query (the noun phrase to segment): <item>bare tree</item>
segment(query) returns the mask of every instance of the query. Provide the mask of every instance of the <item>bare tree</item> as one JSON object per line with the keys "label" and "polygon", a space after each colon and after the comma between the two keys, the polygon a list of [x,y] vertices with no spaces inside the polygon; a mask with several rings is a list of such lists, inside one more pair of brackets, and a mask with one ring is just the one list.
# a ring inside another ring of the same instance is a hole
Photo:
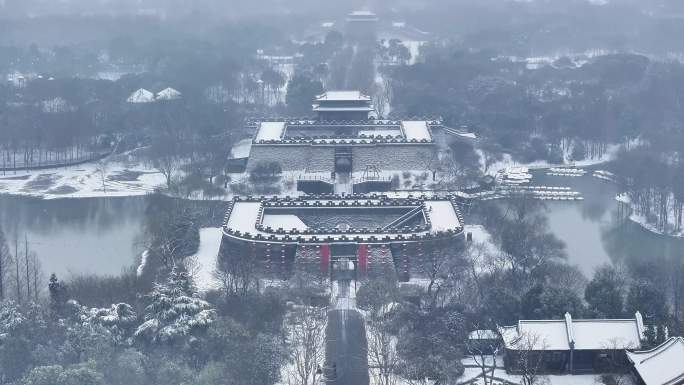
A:
{"label": "bare tree", "polygon": [[605,373],[599,376],[596,382],[608,385],[628,385],[632,383],[632,379],[630,373],[630,366],[625,364],[626,359],[625,354],[625,350],[637,348],[633,344],[618,338],[614,338],[606,342],[602,347],[605,354],[602,359],[602,369]]}
{"label": "bare tree", "polygon": [[325,332],[326,314],[324,309],[310,306],[297,306],[289,315],[287,330],[289,345],[289,360],[291,364],[285,374],[287,383],[291,385],[316,385],[322,373],[321,367],[325,356]]}
{"label": "bare tree", "polygon": [[216,278],[221,284],[226,295],[245,295],[251,288],[258,286],[258,276],[257,272],[258,266],[256,260],[256,248],[251,246],[240,247],[226,246],[222,245],[219,252],[219,257],[215,274]]}
{"label": "bare tree", "polygon": [[471,334],[466,342],[466,348],[476,365],[481,369],[484,385],[493,385],[497,360],[497,355],[500,349],[499,336],[491,330],[482,328],[478,328]]}
{"label": "bare tree", "polygon": [[42,289],[45,279],[44,273],[42,267],[40,260],[36,253],[31,253],[31,277],[33,289],[34,301],[38,301],[41,294]]}
{"label": "bare tree", "polygon": [[20,267],[19,244],[18,234],[15,230],[14,237],[14,256],[15,274],[16,296],[16,301],[21,303],[21,298]]}
{"label": "bare tree", "polygon": [[388,320],[384,317],[374,317],[367,325],[367,336],[368,362],[370,367],[376,369],[371,372],[376,384],[381,385],[396,385],[396,368],[400,361],[396,349],[396,337],[391,334],[389,329]]}
{"label": "bare tree", "polygon": [[4,300],[6,295],[5,288],[6,283],[5,279],[8,275],[8,267],[11,262],[12,256],[9,249],[5,235],[5,234],[0,227],[0,301]]}
{"label": "bare tree", "polygon": [[101,180],[102,187],[103,191],[103,193],[107,194],[106,187],[106,183],[108,171],[108,161],[107,157],[106,157],[98,161],[96,170]]}
{"label": "bare tree", "polygon": [[542,385],[548,383],[548,379],[542,375],[543,353],[547,346],[546,342],[537,335],[533,333],[522,333],[514,343],[516,347],[517,361],[519,367],[522,385]]}

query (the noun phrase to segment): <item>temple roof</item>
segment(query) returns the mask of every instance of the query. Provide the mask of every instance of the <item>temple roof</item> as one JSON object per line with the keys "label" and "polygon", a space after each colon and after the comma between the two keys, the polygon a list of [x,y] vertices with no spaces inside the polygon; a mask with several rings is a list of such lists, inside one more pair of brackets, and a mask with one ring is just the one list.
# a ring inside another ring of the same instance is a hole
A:
{"label": "temple roof", "polygon": [[634,365],[635,369],[646,385],[673,385],[682,383],[684,380],[684,365],[682,365],[684,358],[684,337],[671,337],[662,344],[650,350],[627,352],[627,357]]}
{"label": "temple roof", "polygon": [[640,348],[644,330],[641,316],[638,311],[633,319],[582,319],[574,320],[567,312],[564,320],[520,320],[516,326],[499,327],[506,349],[517,350],[569,350],[573,348],[577,350],[591,350]]}
{"label": "temple roof", "polygon": [[143,88],[140,88],[132,93],[127,99],[127,103],[150,103],[155,101],[155,94]]}
{"label": "temple roof", "polygon": [[328,91],[316,97],[316,101],[320,102],[323,101],[366,101],[371,102],[371,97],[364,95],[359,91]]}

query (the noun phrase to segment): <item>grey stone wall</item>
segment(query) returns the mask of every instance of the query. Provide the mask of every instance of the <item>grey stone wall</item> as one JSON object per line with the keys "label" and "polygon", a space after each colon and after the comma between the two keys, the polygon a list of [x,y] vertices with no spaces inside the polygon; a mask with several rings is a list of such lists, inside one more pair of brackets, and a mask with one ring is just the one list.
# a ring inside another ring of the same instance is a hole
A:
{"label": "grey stone wall", "polygon": [[382,145],[363,147],[353,147],[353,171],[357,172],[364,171],[367,165],[373,165],[377,167],[382,171],[393,170],[427,170],[434,155],[434,145],[430,144],[420,145],[403,145],[399,144],[395,145],[386,144]]}
{"label": "grey stone wall", "polygon": [[[352,146],[353,160],[353,172],[363,172],[367,165],[373,165],[384,171],[389,170],[428,170],[435,153],[435,144],[380,144],[372,146]],[[306,145],[256,145],[252,147],[247,167],[249,173],[259,161],[274,161],[280,163],[284,171],[306,170],[306,172],[332,172],[334,168],[334,155],[335,151],[333,146]]]}
{"label": "grey stone wall", "polygon": [[259,161],[274,161],[280,163],[283,170],[287,171],[306,170],[306,172],[331,172],[334,168],[334,147],[302,145],[303,146],[291,145],[253,145],[247,167],[247,172],[250,172]]}

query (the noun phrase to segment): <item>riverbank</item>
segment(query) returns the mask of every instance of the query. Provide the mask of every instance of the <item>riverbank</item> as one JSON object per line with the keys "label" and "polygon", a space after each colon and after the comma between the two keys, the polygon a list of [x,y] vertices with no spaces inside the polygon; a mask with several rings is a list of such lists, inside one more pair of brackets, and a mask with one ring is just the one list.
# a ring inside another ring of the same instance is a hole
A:
{"label": "riverbank", "polygon": [[47,199],[70,198],[120,197],[146,195],[165,183],[165,177],[157,170],[146,166],[137,160],[118,157],[120,160],[104,162],[93,162],[59,168],[8,172],[0,177],[0,194],[35,197]]}
{"label": "riverbank", "polygon": [[[616,196],[615,200],[627,206],[630,209],[629,220],[639,225],[643,228],[655,234],[675,238],[684,238],[684,229],[680,229],[679,231],[674,230],[669,232],[660,229],[645,216],[639,214],[636,206],[628,195],[623,193]],[[668,224],[670,220],[674,221],[674,218],[668,218]]]}

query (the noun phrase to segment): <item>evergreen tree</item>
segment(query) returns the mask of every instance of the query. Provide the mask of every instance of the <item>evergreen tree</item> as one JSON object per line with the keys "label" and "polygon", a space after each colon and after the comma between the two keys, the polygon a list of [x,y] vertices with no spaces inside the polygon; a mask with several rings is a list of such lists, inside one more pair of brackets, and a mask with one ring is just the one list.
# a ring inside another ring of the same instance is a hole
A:
{"label": "evergreen tree", "polygon": [[623,300],[622,279],[617,271],[612,267],[602,267],[596,271],[593,278],[588,284],[585,290],[585,299],[588,304],[588,310],[593,316],[601,318],[620,318],[623,314]]}
{"label": "evergreen tree", "polygon": [[205,330],[216,319],[216,311],[211,308],[209,303],[197,297],[194,292],[192,283],[187,272],[178,267],[174,266],[165,284],[157,283],[149,296],[151,302],[145,309],[145,322],[136,329],[135,336],[144,341],[155,343],[173,343],[182,342],[195,334]]}
{"label": "evergreen tree", "polygon": [[631,286],[626,299],[626,309],[631,315],[639,310],[647,320],[654,323],[659,324],[666,321],[668,316],[668,312],[665,294],[652,283],[644,281],[637,281]]}
{"label": "evergreen tree", "polygon": [[67,293],[66,286],[59,281],[55,273],[52,273],[49,279],[48,289],[49,293],[50,307],[53,315],[57,317],[61,317],[65,315],[64,314],[65,307],[67,300]]}

